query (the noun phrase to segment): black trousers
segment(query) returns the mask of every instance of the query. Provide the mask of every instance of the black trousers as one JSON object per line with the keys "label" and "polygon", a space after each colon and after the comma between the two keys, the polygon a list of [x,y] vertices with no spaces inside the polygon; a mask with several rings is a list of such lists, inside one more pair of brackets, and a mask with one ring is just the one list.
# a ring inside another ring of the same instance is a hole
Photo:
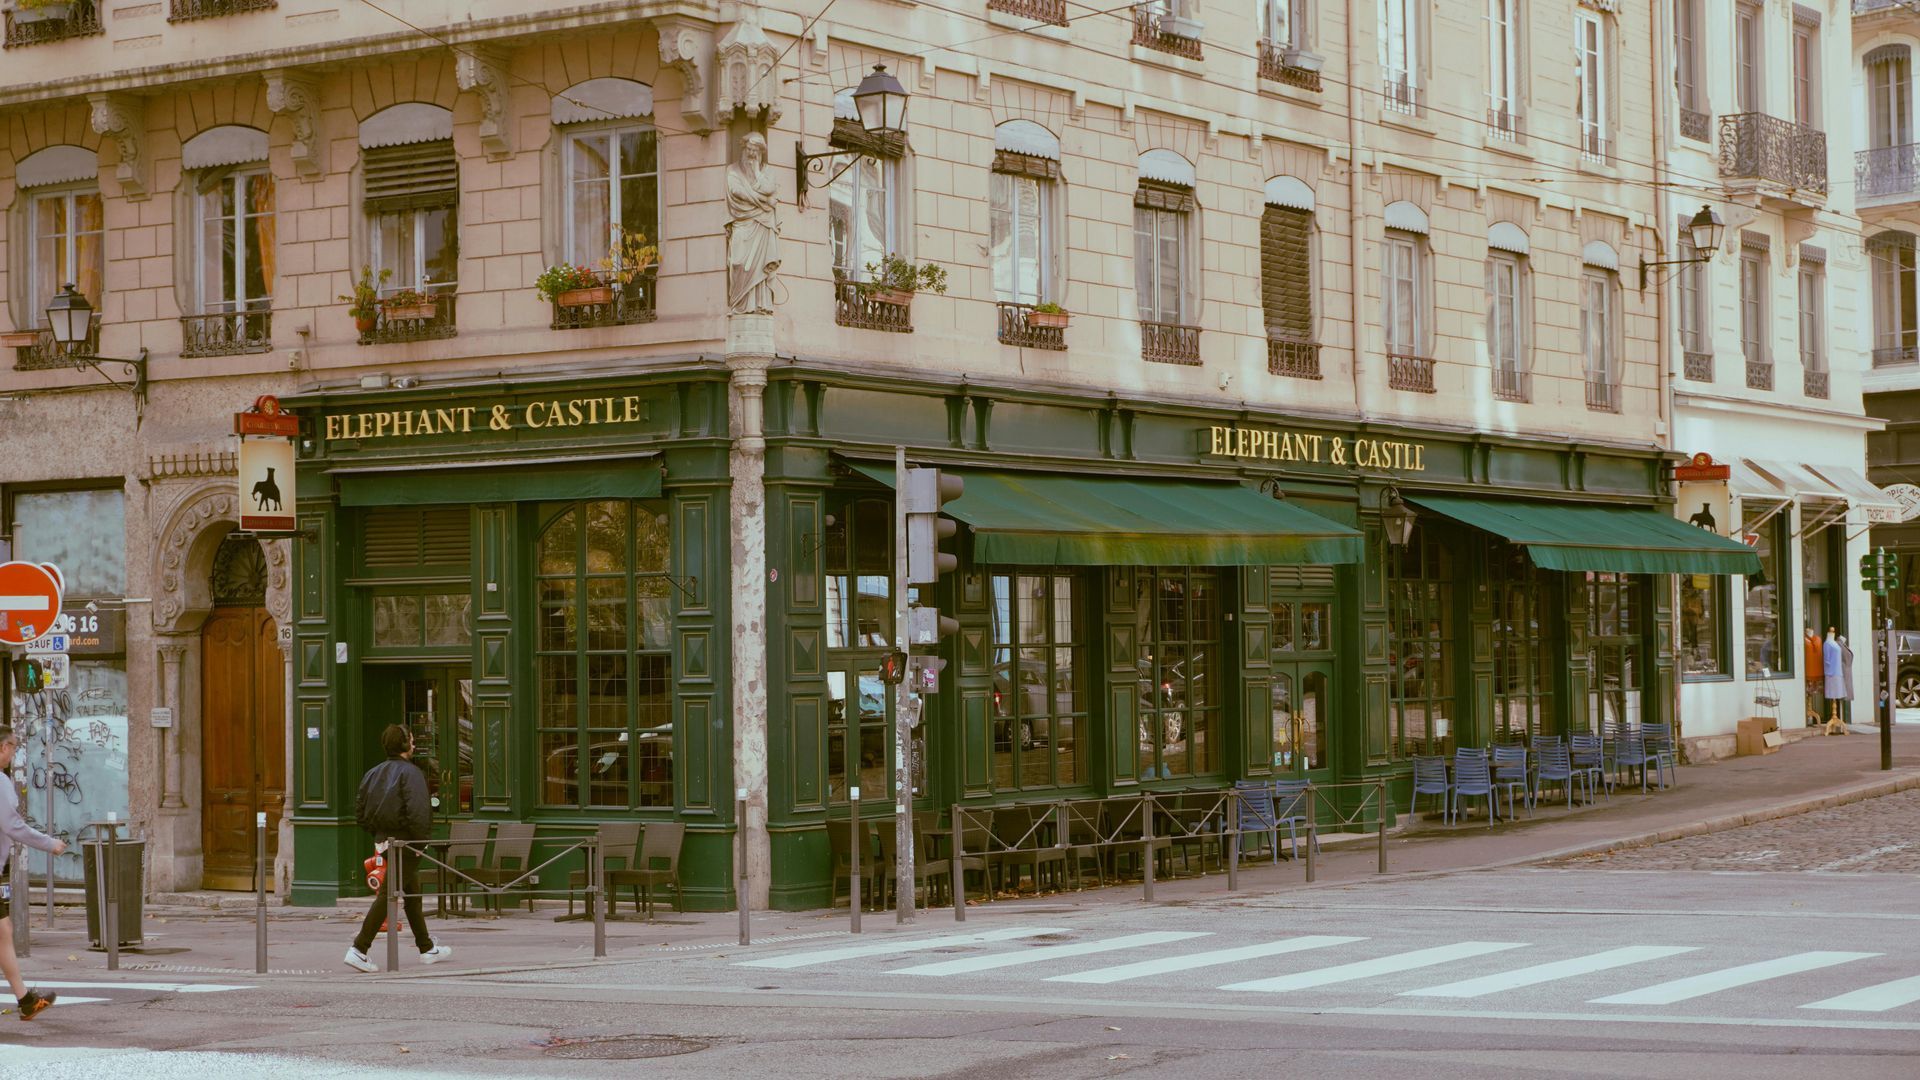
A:
{"label": "black trousers", "polygon": [[[419,882],[419,854],[411,852],[396,852],[389,850],[388,874],[399,868],[403,909],[418,950],[423,953],[433,948],[433,942],[428,932]],[[384,886],[375,899],[354,942],[355,949],[364,954],[368,952],[387,917],[387,890]]]}

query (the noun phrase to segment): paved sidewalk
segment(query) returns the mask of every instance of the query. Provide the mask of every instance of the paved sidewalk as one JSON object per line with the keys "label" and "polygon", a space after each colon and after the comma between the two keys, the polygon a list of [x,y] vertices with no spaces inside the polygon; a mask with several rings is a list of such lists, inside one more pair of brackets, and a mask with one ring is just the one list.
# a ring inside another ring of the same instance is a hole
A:
{"label": "paved sidewalk", "polygon": [[[1648,794],[1620,787],[1612,799],[1568,813],[1563,802],[1543,804],[1533,816],[1490,828],[1478,813],[1465,825],[1444,826],[1427,814],[1388,836],[1389,870],[1397,878],[1507,866],[1653,843],[1728,829],[1920,787],[1920,730],[1896,729],[1896,770],[1880,773],[1877,733],[1797,740],[1776,754],[1681,768],[1675,788]],[[254,913],[249,896],[209,894],[192,899],[222,907],[149,903],[144,951],[123,954],[121,978],[165,981],[177,976],[214,976],[235,983],[254,983]],[[430,918],[434,937],[456,950],[449,964],[421,968],[408,935],[401,934],[401,978],[593,963],[591,922],[555,923],[562,904],[510,911],[503,918]],[[269,908],[270,982],[276,974],[371,978],[346,970],[340,961],[368,903],[358,899],[331,909]],[[735,947],[738,933],[737,913],[676,913],[662,907],[654,922],[609,921],[608,952],[613,960],[636,960],[656,951]],[[23,963],[30,980],[95,979],[105,975],[105,954],[85,950],[83,912],[61,907],[53,931],[37,906],[33,913],[33,955]],[[1045,911],[1066,913],[1142,902],[1137,884],[970,906],[969,924]],[[1348,884],[1376,879],[1375,837],[1329,837],[1316,867],[1319,885]],[[846,933],[849,913],[838,911],[753,913],[755,942]],[[1242,893],[1268,893],[1307,888],[1301,862],[1250,862],[1239,877]],[[1155,900],[1167,904],[1225,895],[1226,876],[1218,873],[1158,882]],[[922,933],[953,927],[953,911],[948,907],[922,912],[912,929]],[[868,912],[863,919],[866,933],[892,933],[897,929],[892,912]],[[385,938],[371,952],[376,963],[384,962]]]}

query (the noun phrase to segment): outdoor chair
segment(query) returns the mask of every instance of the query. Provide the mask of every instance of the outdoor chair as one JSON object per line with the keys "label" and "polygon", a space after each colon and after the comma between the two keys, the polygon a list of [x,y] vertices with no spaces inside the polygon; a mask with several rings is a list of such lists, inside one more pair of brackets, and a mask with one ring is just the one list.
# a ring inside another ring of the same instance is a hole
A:
{"label": "outdoor chair", "polygon": [[[924,837],[920,836],[916,825],[914,870],[916,903],[922,907],[943,902],[942,883],[950,884],[950,865],[947,861],[920,857],[920,852],[925,847]],[[898,846],[897,830],[891,827],[878,828],[879,864],[880,872],[875,884],[880,888],[880,903],[883,908],[892,904],[897,894]]]}
{"label": "outdoor chair", "polygon": [[1102,842],[1100,831],[1100,802],[1073,801],[1064,804],[1068,832],[1064,849],[1067,869],[1076,888],[1083,887],[1085,866],[1090,862],[1093,866],[1097,883],[1103,887],[1106,883],[1109,850]]}
{"label": "outdoor chair", "polygon": [[1105,824],[1103,832],[1114,841],[1112,847],[1117,877],[1119,857],[1126,856],[1132,861],[1132,868],[1144,871],[1144,860],[1150,855],[1154,858],[1157,872],[1164,874],[1171,869],[1171,841],[1157,829],[1149,847],[1143,838],[1143,823],[1148,807],[1144,797],[1107,801],[1103,809]]}
{"label": "outdoor chair", "polygon": [[1621,727],[1614,738],[1614,762],[1617,770],[1625,770],[1630,776],[1633,769],[1639,769],[1643,792],[1648,788],[1650,763],[1658,770],[1657,751],[1652,755],[1648,753],[1643,729],[1628,729]]}
{"label": "outdoor chair", "polygon": [[990,826],[992,811],[963,809],[957,813],[953,831],[954,842],[961,844],[961,875],[978,874],[979,889],[969,894],[991,900],[996,892],[1002,866],[1002,857]]}
{"label": "outdoor chair", "polygon": [[[854,845],[851,838],[852,833],[851,822],[845,819],[828,819],[825,823],[829,846],[831,865],[830,905],[836,903],[844,891],[851,903],[865,901],[865,894],[856,901],[851,895]],[[863,840],[868,841],[862,850],[866,856],[861,867],[863,895],[871,890],[876,872],[871,853],[871,822],[862,822],[860,831]]]}
{"label": "outdoor chair", "polygon": [[1672,739],[1671,724],[1666,722],[1649,722],[1642,725],[1642,735],[1646,755],[1656,768],[1656,785],[1663,787],[1671,786],[1665,778],[1670,773],[1673,785],[1677,785],[1677,750]]}
{"label": "outdoor chair", "polygon": [[1531,813],[1533,801],[1533,795],[1528,766],[1528,751],[1523,745],[1497,745],[1492,748],[1492,780],[1496,787],[1505,789],[1509,800],[1509,818],[1517,818],[1515,803],[1515,788],[1519,790],[1521,800]]}
{"label": "outdoor chair", "polygon": [[1498,818],[1495,792],[1489,760],[1483,750],[1462,747],[1455,753],[1452,795],[1453,816],[1457,820],[1462,818],[1461,799],[1479,797],[1487,800],[1490,827]]}
{"label": "outdoor chair", "polygon": [[[597,825],[595,832],[598,856],[602,861],[603,872],[609,873],[613,870],[632,868],[635,863],[635,850],[640,841],[642,826],[637,822],[602,822]],[[585,868],[569,872],[568,914],[572,916],[576,893],[585,889],[589,882],[588,872]],[[606,879],[601,882],[604,896],[613,896]],[[613,910],[609,903],[609,914]]]}
{"label": "outdoor chair", "polygon": [[468,882],[460,874],[469,872],[482,864],[492,829],[490,821],[455,821],[450,825],[448,841],[443,858],[445,865],[438,868],[441,912],[464,912]]}
{"label": "outdoor chair", "polygon": [[673,894],[673,909],[678,912],[682,907],[682,892],[678,871],[678,863],[684,839],[685,824],[676,822],[658,822],[645,825],[635,866],[629,869],[609,872],[610,889],[629,888],[636,894],[635,902],[645,918],[652,918],[654,890],[659,887],[671,887]]}
{"label": "outdoor chair", "polygon": [[1066,858],[1063,848],[1049,842],[1053,828],[1046,816],[1051,814],[1051,807],[1005,807],[993,811],[992,827],[1004,876],[1002,887],[1017,892],[1023,875],[1022,868],[1029,869],[1034,891],[1037,895],[1051,878],[1057,889],[1064,882]]}
{"label": "outdoor chair", "polygon": [[1299,830],[1306,830],[1316,853],[1321,850],[1317,829],[1309,827],[1313,801],[1307,793],[1308,782],[1299,780],[1276,780],[1274,784],[1276,821],[1289,831],[1289,858],[1299,858]]}
{"label": "outdoor chair", "polygon": [[[523,889],[531,883],[519,881],[532,865],[532,849],[537,827],[529,823],[503,823],[498,826],[488,858],[482,865],[467,872],[479,884],[495,888],[503,888],[513,885]],[[488,908],[497,914],[500,910],[499,894],[490,894],[486,899]],[[531,897],[526,901],[531,908]]]}
{"label": "outdoor chair", "polygon": [[[1536,775],[1537,786],[1543,791],[1546,784],[1557,782],[1565,789],[1569,811],[1573,808],[1573,789],[1577,779],[1590,780],[1590,774],[1574,769],[1567,746],[1556,743],[1540,745],[1537,750],[1538,760]],[[1592,797],[1590,788],[1585,801],[1592,802]]]}
{"label": "outdoor chair", "polygon": [[1195,856],[1199,857],[1200,873],[1204,874],[1208,849],[1213,847],[1217,865],[1222,865],[1218,843],[1220,838],[1212,819],[1217,800],[1211,794],[1178,794],[1157,796],[1153,803],[1159,815],[1155,824],[1155,835],[1165,835],[1180,854],[1183,872],[1191,873]]}
{"label": "outdoor chair", "polygon": [[1600,792],[1610,798],[1615,777],[1608,771],[1602,736],[1595,734],[1572,734],[1570,738],[1569,750],[1571,766],[1585,777],[1590,801],[1598,783]]}
{"label": "outdoor chair", "polygon": [[1279,827],[1276,817],[1273,788],[1264,782],[1240,781],[1235,783],[1235,797],[1238,802],[1238,826],[1242,836],[1238,854],[1246,856],[1250,839],[1264,836],[1275,863],[1279,862],[1280,850],[1278,841]]}
{"label": "outdoor chair", "polygon": [[1451,791],[1445,759],[1437,756],[1416,756],[1414,760],[1413,781],[1408,813],[1409,817],[1415,816],[1418,797],[1423,794],[1438,795],[1442,799],[1443,822],[1450,821],[1452,812]]}

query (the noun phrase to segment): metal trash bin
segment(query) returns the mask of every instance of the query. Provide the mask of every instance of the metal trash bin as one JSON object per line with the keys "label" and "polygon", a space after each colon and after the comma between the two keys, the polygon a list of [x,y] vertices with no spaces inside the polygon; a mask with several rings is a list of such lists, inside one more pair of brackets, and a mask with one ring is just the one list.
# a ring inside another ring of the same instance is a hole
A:
{"label": "metal trash bin", "polygon": [[[122,839],[114,845],[116,863],[113,874],[118,903],[118,928],[121,947],[141,944],[143,940],[143,873],[144,839]],[[80,844],[84,868],[85,904],[89,949],[104,950],[102,899],[99,875],[105,867],[107,843],[103,840],[87,840]]]}

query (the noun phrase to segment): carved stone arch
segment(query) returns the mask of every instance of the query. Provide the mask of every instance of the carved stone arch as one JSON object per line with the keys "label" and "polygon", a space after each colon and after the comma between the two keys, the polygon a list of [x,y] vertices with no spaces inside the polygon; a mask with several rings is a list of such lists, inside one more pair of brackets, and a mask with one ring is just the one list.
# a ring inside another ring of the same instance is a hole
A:
{"label": "carved stone arch", "polygon": [[[212,609],[211,577],[214,559],[223,539],[237,527],[238,500],[230,478],[203,483],[181,499],[167,520],[157,554],[154,579],[159,585],[152,610],[156,635],[182,635],[196,632]],[[261,541],[268,575],[266,604],[285,641],[291,626],[291,559],[287,540]]]}

